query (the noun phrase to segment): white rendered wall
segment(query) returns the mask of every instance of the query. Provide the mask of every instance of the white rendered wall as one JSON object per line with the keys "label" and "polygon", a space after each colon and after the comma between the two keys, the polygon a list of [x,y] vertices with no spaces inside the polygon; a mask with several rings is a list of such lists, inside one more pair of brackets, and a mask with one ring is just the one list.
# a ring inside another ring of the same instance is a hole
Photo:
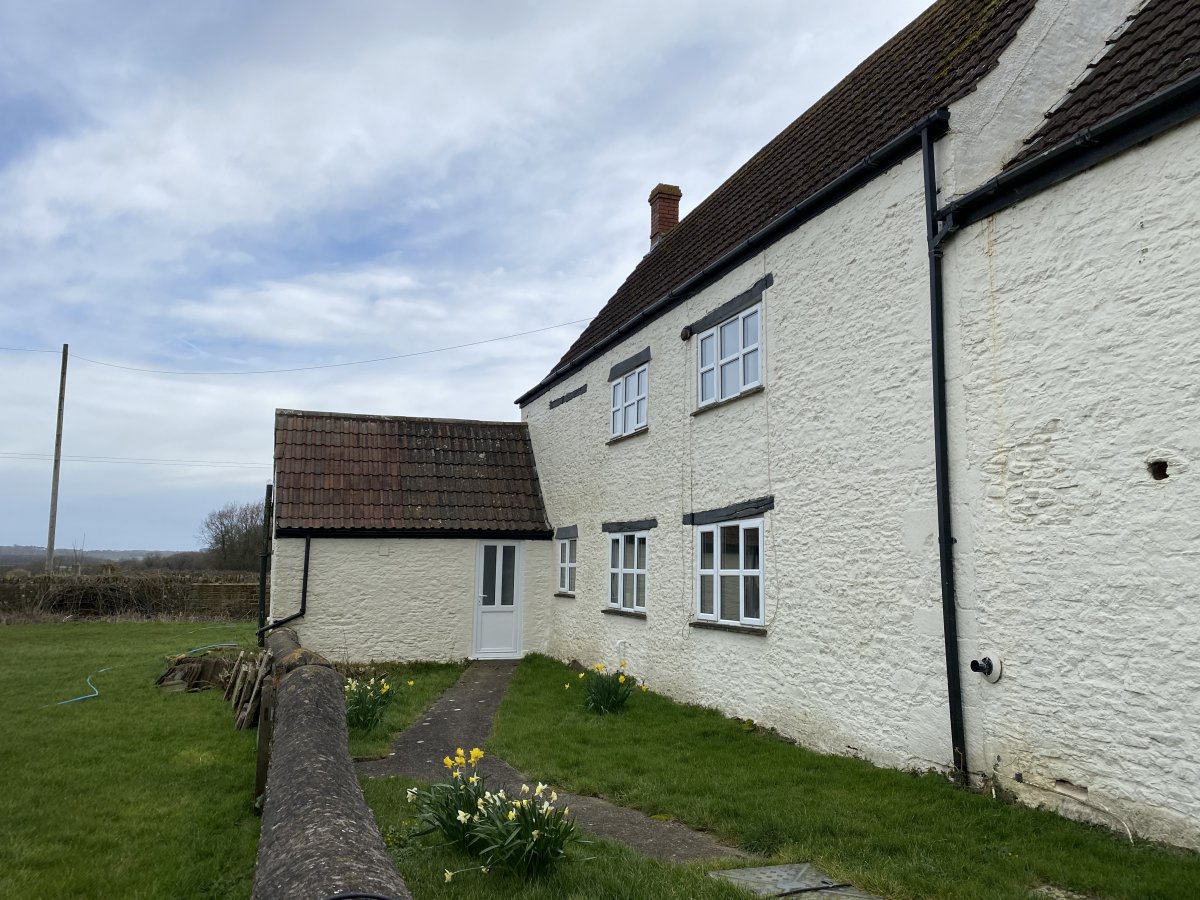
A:
{"label": "white rendered wall", "polygon": [[[472,652],[477,541],[470,539],[349,539],[315,538],[311,541],[307,616],[292,623],[304,645],[336,661],[395,661],[418,660],[450,661],[468,658]],[[548,597],[552,591],[551,550],[549,541],[523,541],[522,546],[522,651],[543,650]],[[300,609],[304,538],[277,538],[272,559],[271,617],[278,620]]]}
{"label": "white rendered wall", "polygon": [[[790,235],[525,407],[551,522],[580,528],[576,598],[550,600],[554,609],[549,651],[560,658],[613,662],[622,657],[657,690],[761,722],[815,747],[897,766],[941,766],[950,762],[935,531],[926,264],[920,159],[914,156],[817,221]],[[682,514],[714,508],[772,494],[777,507],[766,515],[766,637],[693,629],[693,527],[681,525]],[[765,391],[694,416],[696,339],[681,342],[680,329],[743,291],[768,272],[776,279],[765,296]],[[607,540],[601,522],[653,517],[660,523],[650,534],[647,617],[639,620],[602,614],[607,604]],[[648,433],[609,445],[609,367],[651,345]],[[547,403],[586,382],[587,393],[551,410]]]}
{"label": "white rendered wall", "polygon": [[[993,686],[967,671],[963,676],[973,768],[988,772],[1030,802],[1057,805],[1056,780],[1087,788],[1087,801],[1108,808],[1143,835],[1200,847],[1200,483],[1200,365],[1196,303],[1200,288],[1197,237],[1200,232],[1200,123],[1193,121],[970,228],[954,238],[946,254],[956,553],[964,661],[985,651],[1004,659],[1004,678]],[[1063,800],[1069,813],[1115,822],[1091,806]],[[1152,480],[1146,464],[1153,459],[1168,460],[1168,479]]]}

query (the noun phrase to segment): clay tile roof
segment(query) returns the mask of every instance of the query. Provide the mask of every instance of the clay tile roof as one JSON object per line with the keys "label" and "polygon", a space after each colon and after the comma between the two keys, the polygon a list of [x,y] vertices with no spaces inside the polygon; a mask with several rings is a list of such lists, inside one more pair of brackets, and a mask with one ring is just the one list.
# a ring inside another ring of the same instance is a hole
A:
{"label": "clay tile roof", "polygon": [[1111,36],[1106,46],[1063,100],[1047,114],[1045,123],[1026,141],[1027,146],[1010,164],[1014,164],[1055,146],[1200,70],[1200,4],[1193,0],[1152,0]]}
{"label": "clay tile roof", "polygon": [[777,136],[680,222],[640,263],[556,365],[556,370],[583,354],[666,293],[820,189],[925,116],[967,94],[995,64],[1034,5],[1034,0],[940,0],[870,57]]}
{"label": "clay tile roof", "polygon": [[465,534],[546,537],[550,534],[526,424],[280,410],[276,411],[275,442],[275,509],[277,533],[340,531],[392,534]]}

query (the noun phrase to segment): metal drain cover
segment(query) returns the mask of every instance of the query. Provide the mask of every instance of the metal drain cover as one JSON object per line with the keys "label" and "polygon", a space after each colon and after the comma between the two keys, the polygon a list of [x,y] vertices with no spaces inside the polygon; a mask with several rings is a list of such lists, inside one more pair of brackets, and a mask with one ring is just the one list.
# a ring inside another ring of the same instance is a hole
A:
{"label": "metal drain cover", "polygon": [[881,900],[879,898],[859,890],[848,884],[834,880],[808,864],[801,863],[763,867],[724,870],[709,872],[710,877],[727,880],[757,895],[767,897],[790,896],[822,898],[827,897],[856,898],[854,900]]}

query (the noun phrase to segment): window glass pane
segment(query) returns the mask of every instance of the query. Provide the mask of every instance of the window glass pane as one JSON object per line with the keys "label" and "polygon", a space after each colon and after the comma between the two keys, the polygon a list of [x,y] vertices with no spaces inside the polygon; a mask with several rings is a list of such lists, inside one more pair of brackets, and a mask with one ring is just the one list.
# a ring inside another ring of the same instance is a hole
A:
{"label": "window glass pane", "polygon": [[568,561],[572,564],[576,563],[577,543],[577,539],[572,539],[568,541],[569,549],[569,554]]}
{"label": "window glass pane", "polygon": [[630,569],[635,568],[635,548],[636,540],[634,534],[627,534],[624,538],[624,545],[623,568]]}
{"label": "window glass pane", "polygon": [[733,525],[731,526],[724,526],[720,529],[721,535],[721,569],[741,569],[739,562],[739,526]]}
{"label": "window glass pane", "polygon": [[753,350],[743,355],[743,384],[753,384],[759,381],[759,350]]}
{"label": "window glass pane", "polygon": [[647,569],[646,558],[647,540],[644,536],[637,539],[636,554],[636,569],[643,570]]}
{"label": "window glass pane", "polygon": [[623,590],[622,599],[622,605],[626,608],[632,608],[634,597],[634,576],[632,572],[624,573],[622,586]]}
{"label": "window glass pane", "polygon": [[565,567],[560,567],[559,572],[559,582],[558,586],[559,590],[566,590],[567,570]]}
{"label": "window glass pane", "polygon": [[560,563],[566,562],[567,556],[567,542],[564,541],[559,543],[559,549]]}
{"label": "window glass pane", "polygon": [[714,566],[714,533],[711,531],[703,531],[700,536],[700,568],[706,570],[711,570]]}
{"label": "window glass pane", "polygon": [[625,378],[625,397],[626,401],[632,400],[637,394],[637,372],[628,374]]}
{"label": "window glass pane", "polygon": [[572,593],[575,593],[576,573],[576,569],[572,567],[568,571],[568,585],[567,590]]}
{"label": "window glass pane", "polygon": [[744,580],[744,618],[751,619],[761,619],[760,579],[759,575],[745,575]]}
{"label": "window glass pane", "polygon": [[715,336],[710,334],[702,339],[700,343],[700,367],[707,367],[712,365],[714,361],[713,357],[715,344]]}
{"label": "window glass pane", "polygon": [[481,603],[486,606],[495,605],[496,599],[495,595],[496,581],[496,545],[486,545],[483,549],[483,572],[481,590]]}
{"label": "window glass pane", "polygon": [[738,353],[740,349],[739,338],[739,321],[735,319],[721,326],[719,331],[720,337],[720,358],[725,359]]}
{"label": "window glass pane", "polygon": [[637,372],[637,395],[644,397],[647,393],[647,386],[648,370],[644,369]]}
{"label": "window glass pane", "polygon": [[724,620],[740,621],[739,576],[733,575],[720,575],[720,618]]}
{"label": "window glass pane", "polygon": [[637,413],[636,417],[638,426],[644,425],[646,422],[647,399],[639,399],[636,405]]}
{"label": "window glass pane", "polygon": [[612,434],[621,434],[622,430],[621,426],[622,420],[622,414],[619,409],[612,413]]}
{"label": "window glass pane", "polygon": [[633,431],[636,427],[636,405],[632,404],[624,408],[624,431],[627,433]]}
{"label": "window glass pane", "polygon": [[760,530],[756,527],[743,529],[744,559],[742,568],[748,570],[760,570]]}
{"label": "window glass pane", "polygon": [[742,346],[747,347],[752,346],[758,343],[759,335],[759,314],[757,311],[748,315],[742,320],[743,334],[743,339]]}
{"label": "window glass pane", "polygon": [[715,379],[715,374],[714,369],[701,373],[700,385],[702,402],[706,402],[714,399]]}
{"label": "window glass pane", "polygon": [[610,604],[614,605],[618,605],[619,601],[619,575],[613,572],[610,576]]}
{"label": "window glass pane", "polygon": [[514,604],[515,585],[516,555],[516,546],[503,546],[502,554],[501,605],[510,606]]}
{"label": "window glass pane", "polygon": [[701,575],[700,580],[700,612],[705,615],[710,615],[714,612],[713,585],[714,575]]}
{"label": "window glass pane", "polygon": [[621,392],[622,383],[618,381],[612,384],[612,405],[614,408],[620,406],[622,402],[622,390]]}
{"label": "window glass pane", "polygon": [[736,359],[732,361],[724,364],[720,367],[721,387],[721,397],[724,398],[732,396],[740,392],[740,362]]}
{"label": "window glass pane", "polygon": [[646,598],[645,594],[646,586],[646,576],[643,574],[636,574],[636,607],[644,607],[646,603]]}
{"label": "window glass pane", "polygon": [[610,567],[615,569],[620,567],[620,538],[613,537],[610,542],[611,551],[610,556]]}

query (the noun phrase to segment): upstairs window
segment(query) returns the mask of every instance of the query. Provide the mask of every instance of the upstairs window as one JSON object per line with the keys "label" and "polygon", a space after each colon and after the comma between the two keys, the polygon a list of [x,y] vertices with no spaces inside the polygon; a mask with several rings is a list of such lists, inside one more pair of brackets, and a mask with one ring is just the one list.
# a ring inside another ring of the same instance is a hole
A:
{"label": "upstairs window", "polygon": [[763,578],[763,519],[754,519],[703,526],[697,529],[697,618],[733,624],[764,625]]}
{"label": "upstairs window", "polygon": [[648,398],[648,365],[644,365],[612,381],[611,436],[617,437],[635,432],[647,426]]}
{"label": "upstairs window", "polygon": [[648,532],[631,532],[612,535],[610,539],[610,585],[609,606],[626,610],[644,612],[646,607],[646,588]]}
{"label": "upstairs window", "polygon": [[762,307],[761,302],[741,312],[700,335],[698,355],[698,371],[699,405],[704,405],[733,397],[751,388],[761,385],[761,331]]}

